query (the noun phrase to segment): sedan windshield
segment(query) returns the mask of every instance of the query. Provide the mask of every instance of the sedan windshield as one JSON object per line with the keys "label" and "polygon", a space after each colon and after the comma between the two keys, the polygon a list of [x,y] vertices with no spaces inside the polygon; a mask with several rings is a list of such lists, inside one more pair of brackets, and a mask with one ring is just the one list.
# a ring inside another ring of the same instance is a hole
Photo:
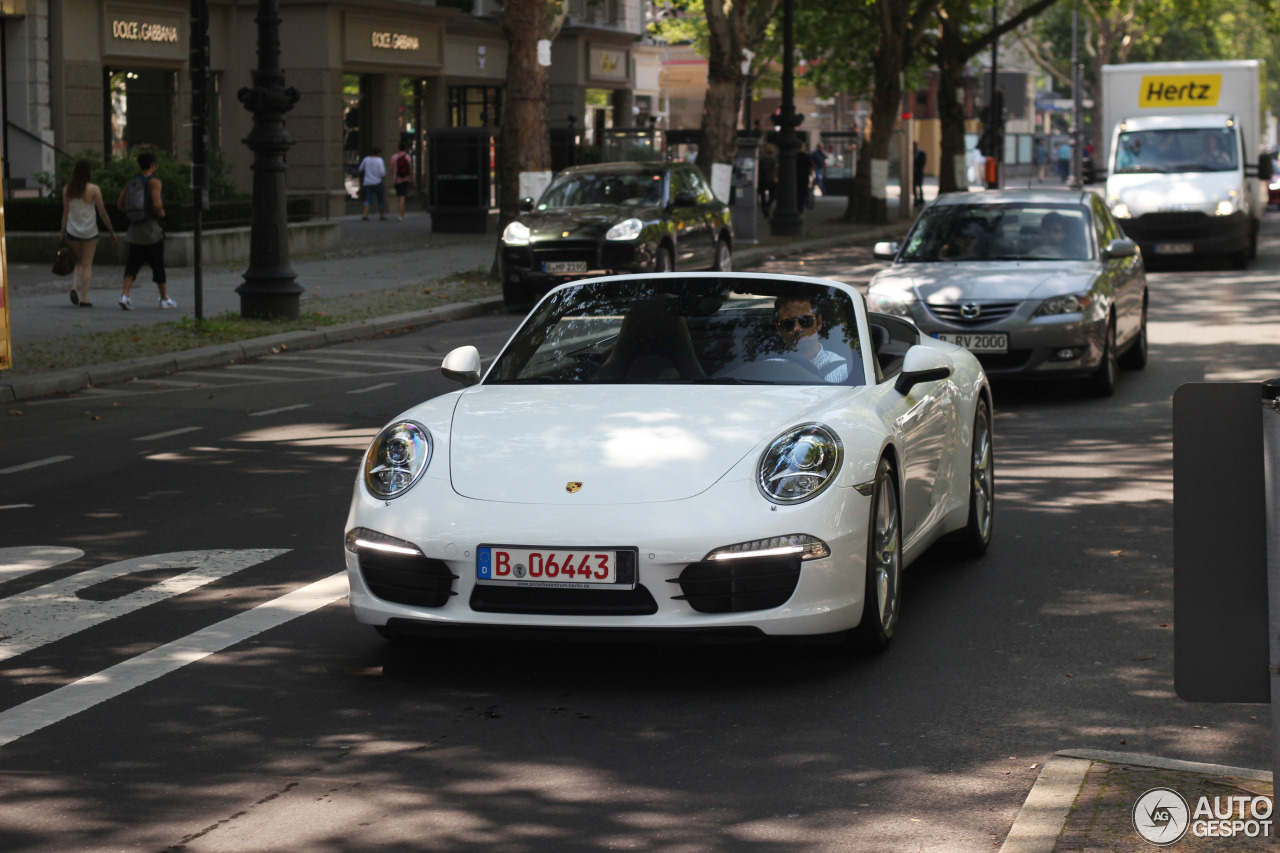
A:
{"label": "sedan windshield", "polygon": [[958,262],[1004,260],[1089,260],[1092,256],[1092,248],[1087,236],[1091,222],[1087,208],[1079,205],[1009,204],[936,205],[923,212],[908,235],[906,246],[900,259],[909,262]]}
{"label": "sedan windshield", "polygon": [[660,205],[662,197],[662,174],[659,170],[647,171],[639,172],[579,173],[561,174],[545,191],[537,206],[538,211],[572,207],[607,205],[650,206]]}
{"label": "sedan windshield", "polygon": [[851,297],[839,287],[783,279],[660,276],[586,282],[551,293],[525,322],[491,369],[485,383],[597,384],[674,384],[863,385],[862,354]]}
{"label": "sedan windshield", "polygon": [[1200,128],[1125,132],[1118,135],[1115,171],[1119,173],[1160,173],[1230,171],[1237,169],[1237,137],[1234,128]]}

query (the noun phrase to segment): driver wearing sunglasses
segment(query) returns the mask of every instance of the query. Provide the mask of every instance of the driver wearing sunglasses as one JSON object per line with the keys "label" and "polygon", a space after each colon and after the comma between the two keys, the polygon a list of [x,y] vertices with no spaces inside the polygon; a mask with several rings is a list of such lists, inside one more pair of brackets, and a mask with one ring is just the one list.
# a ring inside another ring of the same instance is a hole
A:
{"label": "driver wearing sunglasses", "polygon": [[809,361],[828,383],[840,383],[848,380],[848,365],[846,359],[824,348],[818,336],[824,321],[809,298],[779,297],[775,303],[775,328],[787,351],[792,352]]}

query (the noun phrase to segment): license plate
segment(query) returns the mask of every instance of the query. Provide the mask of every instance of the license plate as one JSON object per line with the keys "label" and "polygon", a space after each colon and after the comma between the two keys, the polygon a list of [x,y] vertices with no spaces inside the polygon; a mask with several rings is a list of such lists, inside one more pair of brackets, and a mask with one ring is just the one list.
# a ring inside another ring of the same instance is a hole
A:
{"label": "license plate", "polygon": [[1193,252],[1194,248],[1192,243],[1159,243],[1155,245],[1155,252],[1158,254],[1189,254]]}
{"label": "license plate", "polygon": [[618,556],[617,551],[550,548],[517,548],[502,546],[482,546],[477,549],[477,583],[498,584],[530,587],[579,588],[619,585],[618,568]]}
{"label": "license plate", "polygon": [[960,346],[972,352],[987,353],[1008,353],[1008,342],[1006,333],[941,333],[936,336],[940,340]]}
{"label": "license plate", "polygon": [[542,265],[544,273],[585,273],[588,268],[587,262],[583,261],[561,261],[559,262],[544,262]]}

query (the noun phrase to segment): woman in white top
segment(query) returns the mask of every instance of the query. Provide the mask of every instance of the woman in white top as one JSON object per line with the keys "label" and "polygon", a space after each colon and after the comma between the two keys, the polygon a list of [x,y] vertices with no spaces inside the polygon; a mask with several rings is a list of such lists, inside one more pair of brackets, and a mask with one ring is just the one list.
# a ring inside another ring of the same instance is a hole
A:
{"label": "woman in white top", "polygon": [[117,238],[104,204],[100,188],[91,182],[91,162],[83,159],[76,163],[70,179],[63,189],[62,242],[69,242],[75,253],[77,261],[73,276],[73,287],[70,292],[70,303],[83,307],[92,307],[92,303],[87,300],[92,274],[92,263],[99,235],[98,218],[106,223],[113,245]]}

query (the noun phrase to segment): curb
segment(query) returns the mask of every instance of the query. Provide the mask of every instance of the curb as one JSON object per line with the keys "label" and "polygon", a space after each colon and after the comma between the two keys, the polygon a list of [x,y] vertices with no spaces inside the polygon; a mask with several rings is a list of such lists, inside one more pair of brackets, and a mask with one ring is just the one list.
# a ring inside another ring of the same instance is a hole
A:
{"label": "curb", "polygon": [[[309,331],[300,331],[111,363],[37,374],[0,383],[0,404],[64,393],[72,393],[92,386],[160,375],[183,369],[193,369],[243,361],[277,352],[282,348],[307,349],[374,336],[389,331],[414,329],[448,321],[479,316],[501,310],[502,297],[491,297],[483,300],[388,316]],[[902,235],[911,223],[904,222],[874,227],[851,234],[839,234],[768,246],[751,247],[734,253],[735,267],[757,264],[770,259],[845,245],[860,245]]]}
{"label": "curb", "polygon": [[1045,765],[1022,806],[1008,835],[1000,848],[1000,853],[1053,853],[1070,815],[1089,769],[1095,763],[1120,764],[1146,768],[1192,772],[1215,776],[1231,776],[1262,781],[1272,781],[1271,772],[1137,754],[1085,749],[1070,749],[1056,752]]}

